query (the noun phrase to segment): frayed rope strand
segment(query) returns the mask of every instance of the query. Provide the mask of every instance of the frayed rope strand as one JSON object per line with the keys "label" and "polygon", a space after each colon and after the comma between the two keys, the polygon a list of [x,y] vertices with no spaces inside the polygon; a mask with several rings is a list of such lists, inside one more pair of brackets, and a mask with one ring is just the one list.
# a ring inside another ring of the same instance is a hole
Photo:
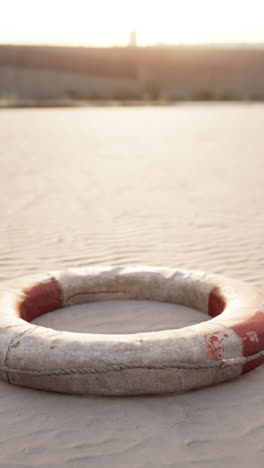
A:
{"label": "frayed rope strand", "polygon": [[133,369],[147,369],[152,370],[175,369],[197,370],[215,368],[223,368],[236,365],[243,365],[260,357],[264,357],[264,350],[246,357],[241,357],[212,361],[208,361],[201,363],[182,363],[184,362],[176,363],[166,362],[162,363],[138,364],[134,363],[130,364],[115,364],[107,366],[72,368],[43,369],[25,369],[11,368],[4,365],[0,367],[0,371],[15,375],[38,376],[60,376],[75,375],[98,374],[102,374],[112,372],[116,372]]}

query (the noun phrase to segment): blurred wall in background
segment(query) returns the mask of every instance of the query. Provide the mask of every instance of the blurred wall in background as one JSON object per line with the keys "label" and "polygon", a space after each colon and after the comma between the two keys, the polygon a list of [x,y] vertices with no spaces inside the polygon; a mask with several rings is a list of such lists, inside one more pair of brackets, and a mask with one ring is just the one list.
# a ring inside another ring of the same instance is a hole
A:
{"label": "blurred wall in background", "polygon": [[119,100],[132,99],[203,100],[231,100],[241,99],[260,100],[264,99],[264,50],[259,48],[251,49],[195,47],[151,47],[89,48],[26,46],[0,46],[0,96],[5,97],[12,96],[23,99],[59,99],[63,98],[78,99],[113,99]]}

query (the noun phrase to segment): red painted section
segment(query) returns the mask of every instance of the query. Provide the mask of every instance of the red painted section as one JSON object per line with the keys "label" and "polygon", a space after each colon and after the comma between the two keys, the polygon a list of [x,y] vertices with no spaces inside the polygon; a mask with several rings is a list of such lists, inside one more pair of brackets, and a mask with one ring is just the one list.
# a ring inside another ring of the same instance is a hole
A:
{"label": "red painted section", "polygon": [[258,358],[253,360],[244,365],[242,372],[242,374],[244,374],[251,371],[252,370],[261,365],[264,364],[264,357],[260,357]]}
{"label": "red painted section", "polygon": [[214,333],[216,334],[208,335],[206,338],[206,345],[207,349],[208,357],[211,360],[215,360],[222,359],[223,357],[223,353],[224,349],[223,344],[225,338],[228,338],[228,334],[224,333],[218,334],[220,333]]}
{"label": "red painted section", "polygon": [[[234,326],[231,328],[242,338],[243,352],[243,356],[248,356],[256,353],[264,349],[264,312],[258,312],[245,322]],[[260,357],[246,364],[243,369],[242,373],[246,373],[264,363],[264,357]]]}
{"label": "red painted section", "polygon": [[208,314],[213,317],[215,317],[221,314],[224,310],[226,306],[226,302],[225,298],[221,295],[220,288],[216,287],[210,292],[209,296],[208,305]]}
{"label": "red painted section", "polygon": [[24,291],[24,297],[22,301],[18,306],[19,316],[23,319],[29,322],[41,315],[54,310],[58,309],[62,307],[62,303],[60,287],[57,281],[53,278],[49,281],[35,284],[29,289]]}

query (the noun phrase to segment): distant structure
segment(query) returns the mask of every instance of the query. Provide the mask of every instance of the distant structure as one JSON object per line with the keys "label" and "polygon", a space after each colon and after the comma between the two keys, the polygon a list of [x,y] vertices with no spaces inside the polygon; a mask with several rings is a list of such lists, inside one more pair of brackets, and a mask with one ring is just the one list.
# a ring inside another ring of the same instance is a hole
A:
{"label": "distant structure", "polygon": [[129,39],[129,47],[137,47],[137,34],[136,30],[132,30],[131,32],[130,30]]}
{"label": "distant structure", "polygon": [[203,46],[169,47],[160,46],[152,47],[136,47],[136,31],[130,34],[130,47],[98,48],[0,45],[0,99],[20,100],[27,99],[49,100],[56,99],[73,99],[95,100],[99,99],[122,100],[166,100],[164,101],[193,100],[207,101],[214,100],[264,100],[264,48],[212,47]]}

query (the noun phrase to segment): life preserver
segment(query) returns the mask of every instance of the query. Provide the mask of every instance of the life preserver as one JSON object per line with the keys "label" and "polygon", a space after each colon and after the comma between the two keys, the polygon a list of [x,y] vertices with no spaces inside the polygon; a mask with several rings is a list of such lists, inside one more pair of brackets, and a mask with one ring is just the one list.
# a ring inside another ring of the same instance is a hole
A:
{"label": "life preserver", "polygon": [[[0,378],[12,384],[59,392],[87,394],[122,395],[162,393],[195,388],[231,379],[251,370],[264,362],[264,310],[260,289],[249,284],[206,273],[185,271],[169,268],[141,267],[91,267],[58,271],[42,275],[36,275],[2,283],[0,294]],[[119,335],[107,335],[61,332],[28,323],[39,315],[74,304],[109,299],[147,299],[186,305],[208,313],[213,318],[197,325],[175,330]]]}

